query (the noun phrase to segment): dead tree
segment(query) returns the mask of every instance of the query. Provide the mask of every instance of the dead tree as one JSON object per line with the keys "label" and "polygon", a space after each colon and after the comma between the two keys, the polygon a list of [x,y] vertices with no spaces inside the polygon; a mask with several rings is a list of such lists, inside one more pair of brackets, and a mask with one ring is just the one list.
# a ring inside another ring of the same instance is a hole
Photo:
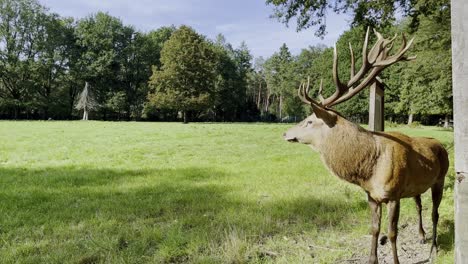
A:
{"label": "dead tree", "polygon": [[82,120],[88,120],[88,117],[89,111],[94,110],[97,106],[97,104],[93,96],[88,87],[89,87],[89,85],[87,81],[83,90],[81,93],[75,106],[76,109],[80,111],[83,110],[83,116]]}

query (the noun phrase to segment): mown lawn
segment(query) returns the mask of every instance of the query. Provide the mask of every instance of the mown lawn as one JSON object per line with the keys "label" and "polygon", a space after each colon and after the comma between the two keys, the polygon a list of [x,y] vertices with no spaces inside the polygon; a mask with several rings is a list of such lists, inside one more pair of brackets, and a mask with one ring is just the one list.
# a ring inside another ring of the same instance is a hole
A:
{"label": "mown lawn", "polygon": [[[286,263],[340,263],[354,256],[368,254],[370,217],[364,192],[357,188],[334,177],[324,168],[318,155],[305,146],[283,142],[281,135],[291,125],[273,124],[206,124],[78,122],[0,122],[0,263]],[[442,204],[439,231],[440,246],[439,263],[453,263],[453,172],[451,167]],[[439,139],[448,147],[453,158],[453,133],[436,128],[402,128],[397,129],[414,136],[430,136]],[[404,200],[400,223],[416,224],[416,215],[413,200]],[[430,192],[424,195],[425,227],[430,234]]]}

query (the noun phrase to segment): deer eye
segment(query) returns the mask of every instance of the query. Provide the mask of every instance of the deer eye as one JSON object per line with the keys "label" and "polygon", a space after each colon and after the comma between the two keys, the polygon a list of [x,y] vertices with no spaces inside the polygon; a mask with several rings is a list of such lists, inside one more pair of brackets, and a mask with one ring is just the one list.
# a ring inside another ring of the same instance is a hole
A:
{"label": "deer eye", "polygon": [[307,124],[309,125],[313,123],[313,121],[308,121]]}

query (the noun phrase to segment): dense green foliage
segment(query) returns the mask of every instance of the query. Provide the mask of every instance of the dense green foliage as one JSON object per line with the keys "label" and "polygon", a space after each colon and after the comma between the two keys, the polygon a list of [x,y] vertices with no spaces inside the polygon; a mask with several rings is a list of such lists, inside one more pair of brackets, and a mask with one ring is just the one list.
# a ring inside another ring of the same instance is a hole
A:
{"label": "dense green foliage", "polygon": [[397,16],[401,15],[410,18],[410,27],[413,31],[418,28],[421,18],[440,14],[441,13],[450,12],[450,0],[398,0],[394,1],[382,0],[372,0],[374,1],[363,0],[266,0],[266,3],[275,6],[275,11],[273,16],[283,23],[288,24],[291,19],[296,18],[296,27],[298,31],[304,29],[311,27],[315,28],[315,35],[322,37],[327,33],[326,29],[327,13],[332,11],[338,14],[343,13],[351,13],[353,19],[351,23],[354,26],[369,26],[381,29],[393,25]]}
{"label": "dense green foliage", "polygon": [[[317,36],[322,36],[326,34],[326,12],[332,10],[337,13],[351,13],[353,18],[351,23],[352,29],[344,33],[337,42],[340,59],[339,68],[341,79],[348,79],[350,64],[347,44],[351,43],[355,48],[355,55],[359,65],[360,54],[356,54],[357,47],[361,47],[364,36],[364,29],[369,26],[377,29],[386,35],[399,34],[403,32],[410,32],[416,39],[410,53],[418,56],[416,61],[409,63],[402,63],[392,66],[381,74],[386,89],[385,104],[386,118],[394,121],[403,122],[406,116],[418,116],[423,123],[437,124],[441,118],[445,118],[446,126],[452,111],[451,52],[450,17],[450,1],[446,0],[386,1],[369,1],[355,0],[349,1],[335,0],[331,1],[301,0],[286,1],[282,0],[267,0],[266,3],[275,6],[274,16],[287,25],[293,17],[297,19],[297,30],[313,27]],[[318,47],[310,47],[308,51],[304,49],[297,59],[300,65],[295,71],[297,76],[304,72],[302,66],[310,67],[308,72],[317,87],[320,79],[324,78],[325,92],[331,94],[334,89],[331,76],[332,61],[332,50],[324,48],[318,57],[312,57],[309,65],[304,63],[304,58],[310,55]],[[350,118],[360,122],[366,121],[367,115],[367,95],[365,91],[348,102],[336,107],[341,113]],[[397,15],[404,15],[400,21],[396,20]]]}
{"label": "dense green foliage", "polygon": [[[175,120],[228,121],[293,121],[303,118],[311,110],[302,105],[296,95],[297,87],[310,76],[313,96],[317,94],[317,87],[323,78],[325,97],[335,90],[332,78],[332,49],[324,46],[307,47],[295,56],[284,43],[271,57],[253,59],[245,42],[235,49],[221,34],[213,41],[187,26],[159,28],[145,33],[123,24],[121,20],[101,12],[76,21],[51,13],[35,0],[0,0],[0,119],[78,119],[82,114],[78,102],[78,96],[87,81],[89,91],[95,98],[95,108],[90,114],[90,119],[117,120]],[[447,118],[452,114],[451,96],[450,15],[449,5],[446,0],[414,1],[402,0],[391,6],[385,1],[279,1],[266,1],[277,6],[278,15],[286,21],[299,14],[300,28],[312,25],[324,25],[322,9],[330,5],[338,12],[353,12],[354,18],[351,29],[342,34],[337,43],[339,58],[339,74],[342,81],[349,78],[350,58],[348,43],[353,44],[358,68],[360,61],[360,51],[367,25],[375,26],[386,36],[409,31],[416,39],[414,46],[408,53],[419,56],[414,62],[395,64],[380,75],[386,85],[386,116],[393,121],[404,122],[410,115],[426,124],[436,124],[440,118]],[[366,122],[368,110],[367,90],[335,109],[355,121]],[[400,8],[404,17],[397,22],[393,17]]]}
{"label": "dense green foliage", "polygon": [[185,26],[183,26],[176,30],[165,44],[161,52],[161,69],[154,69],[149,81],[154,90],[148,95],[149,103],[158,109],[164,109],[181,110],[183,113],[184,122],[187,122],[187,116],[189,112],[201,111],[210,105],[210,88],[214,87],[215,77],[215,54],[209,43],[192,29]]}
{"label": "dense green foliage", "polygon": [[148,79],[151,74],[151,65],[159,65],[159,53],[164,42],[168,39],[174,28],[163,28],[144,34],[122,24],[121,20],[100,12],[78,21],[74,21],[49,12],[35,0],[0,0],[0,116],[7,118],[39,118],[70,119],[79,115],[74,108],[78,95],[83,89],[85,82],[89,82],[91,91],[95,94],[98,107],[94,118],[110,119],[124,118],[140,119],[143,104],[146,100]]}
{"label": "dense green foliage", "polygon": [[[5,263],[272,263],[335,263],[358,258],[365,262],[368,256],[370,216],[365,196],[362,190],[331,175],[323,165],[318,154],[311,151],[307,146],[291,144],[281,139],[281,134],[290,126],[279,124],[217,124],[195,123],[185,125],[174,123],[114,122],[5,122],[0,122],[0,227],[0,262]],[[454,171],[452,167],[446,181],[444,198],[440,207],[439,234],[439,263],[453,263],[453,195]],[[417,230],[417,215],[412,199],[403,199],[398,243],[406,249],[399,257],[414,256],[409,248],[418,243]],[[397,129],[409,135],[434,137],[442,141],[453,156],[453,132],[430,127],[414,128],[401,127]],[[425,229],[430,231],[430,219],[431,197],[429,192],[423,195],[423,212]],[[427,260],[431,243],[422,246],[421,258],[401,263],[411,263]],[[379,247],[389,252],[389,244]]]}

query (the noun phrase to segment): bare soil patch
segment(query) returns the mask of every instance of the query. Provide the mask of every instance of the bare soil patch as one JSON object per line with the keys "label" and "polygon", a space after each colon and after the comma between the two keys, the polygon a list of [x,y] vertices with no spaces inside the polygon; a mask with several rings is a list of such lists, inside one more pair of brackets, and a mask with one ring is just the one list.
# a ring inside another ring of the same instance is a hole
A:
{"label": "bare soil patch", "polygon": [[[430,252],[432,241],[432,223],[424,226],[426,233],[426,242],[422,245],[419,240],[418,227],[416,222],[399,223],[399,232],[397,241],[398,253],[400,263],[413,264],[430,263]],[[370,247],[371,235],[367,235],[361,240],[366,242],[360,242],[363,251],[356,254],[350,258],[337,262],[340,263],[347,263],[356,264],[367,263],[368,261]],[[393,259],[390,241],[387,240],[384,245],[380,244],[380,239],[387,234],[385,232],[381,232],[381,236],[379,240],[378,253],[378,259],[380,264],[394,264]]]}

